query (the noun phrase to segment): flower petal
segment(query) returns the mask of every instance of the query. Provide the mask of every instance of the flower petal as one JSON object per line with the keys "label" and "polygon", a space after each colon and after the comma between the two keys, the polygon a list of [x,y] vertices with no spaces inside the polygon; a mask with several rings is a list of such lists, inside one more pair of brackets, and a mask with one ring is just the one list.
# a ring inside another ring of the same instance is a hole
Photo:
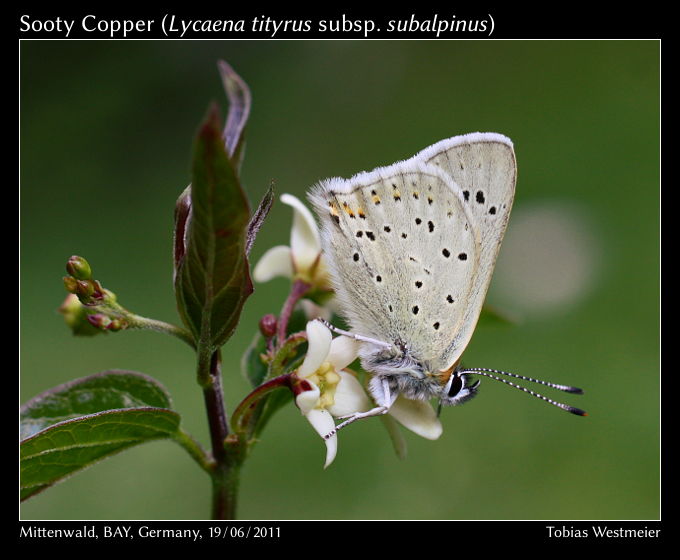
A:
{"label": "flower petal", "polygon": [[303,378],[308,377],[318,370],[327,359],[331,344],[332,335],[329,329],[319,321],[309,321],[306,328],[308,340],[308,350],[303,362],[297,372],[298,377]]}
{"label": "flower petal", "polygon": [[253,278],[258,282],[266,282],[277,276],[282,276],[292,278],[293,274],[293,270],[292,253],[290,247],[284,246],[276,246],[266,251],[257,264],[253,272]]}
{"label": "flower petal", "polygon": [[333,339],[331,344],[327,359],[335,368],[338,371],[343,369],[350,365],[357,357],[360,343],[355,339],[345,336],[340,336]]}
{"label": "flower petal", "polygon": [[399,396],[389,412],[397,421],[410,430],[424,438],[433,440],[439,438],[443,430],[441,423],[429,402],[416,400],[412,400]]}
{"label": "flower petal", "polygon": [[338,371],[341,379],[336,388],[334,396],[334,404],[328,407],[329,412],[336,417],[344,416],[352,414],[356,412],[364,412],[371,409],[372,405],[367,395],[359,381],[350,373],[343,371]]}
{"label": "flower petal", "polygon": [[312,389],[300,392],[295,398],[296,404],[304,416],[306,415],[317,405],[320,395],[320,389],[316,384],[309,382],[312,387]]}
{"label": "flower petal", "polygon": [[315,221],[309,209],[295,196],[288,194],[283,194],[280,199],[283,203],[293,207],[294,213],[293,226],[291,232],[291,247],[293,257],[297,270],[305,270],[310,268],[315,262],[321,251],[320,234]]}
{"label": "flower petal", "polygon": [[[335,428],[335,423],[332,417],[328,411],[321,409],[312,409],[307,415],[308,420],[319,435],[324,436],[330,432]],[[334,459],[337,453],[337,434],[334,434],[333,436],[325,440],[326,446],[326,458],[324,468],[328,467]]]}

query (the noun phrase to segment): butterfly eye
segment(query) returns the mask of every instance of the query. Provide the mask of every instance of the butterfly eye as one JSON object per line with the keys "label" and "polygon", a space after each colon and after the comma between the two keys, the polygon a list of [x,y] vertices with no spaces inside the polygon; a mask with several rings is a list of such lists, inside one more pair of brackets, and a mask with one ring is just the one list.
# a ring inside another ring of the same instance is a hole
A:
{"label": "butterfly eye", "polygon": [[451,385],[447,393],[448,397],[453,397],[459,393],[463,387],[464,382],[461,376],[457,374],[453,374],[453,378],[451,382]]}
{"label": "butterfly eye", "polygon": [[450,376],[448,381],[443,390],[440,399],[438,414],[443,405],[450,406],[460,405],[474,397],[477,393],[479,382],[476,382],[466,387],[467,376],[457,371]]}

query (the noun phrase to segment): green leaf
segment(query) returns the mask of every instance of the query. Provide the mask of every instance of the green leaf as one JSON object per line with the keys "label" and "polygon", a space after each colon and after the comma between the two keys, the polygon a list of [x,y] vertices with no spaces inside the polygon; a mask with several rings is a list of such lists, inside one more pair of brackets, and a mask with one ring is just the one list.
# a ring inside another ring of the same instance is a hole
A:
{"label": "green leaf", "polygon": [[[251,95],[248,86],[232,68],[227,62],[219,60],[218,67],[229,102],[229,111],[223,135],[226,150],[238,170],[243,156],[245,141],[245,129],[250,112],[251,102]],[[185,241],[186,227],[191,207],[191,189],[189,185],[177,200],[175,212],[174,249],[175,273],[185,252]],[[249,226],[249,240],[251,236],[250,231],[255,227],[259,228],[270,208],[273,198],[273,189],[271,185]],[[257,230],[255,230],[252,235],[253,240]],[[248,241],[251,246],[252,241]]]}
{"label": "green leaf", "polygon": [[266,425],[277,411],[285,406],[293,400],[293,393],[289,390],[280,389],[272,393],[265,399],[261,403],[255,416],[256,420],[253,425],[251,438],[259,438]]}
{"label": "green leaf", "polygon": [[108,456],[140,443],[161,438],[175,437],[179,430],[180,416],[172,410],[170,398],[163,386],[148,376],[131,371],[111,370],[75,380],[53,388],[35,397],[21,408],[21,500],[26,499],[68,476]]}
{"label": "green leaf", "polygon": [[175,282],[178,307],[183,320],[201,346],[212,352],[221,346],[232,334],[238,322],[243,305],[253,290],[246,253],[246,233],[250,216],[249,207],[232,162],[226,152],[222,140],[217,107],[212,106],[195,142],[189,219],[185,219],[186,228],[184,253],[180,256]]}
{"label": "green leaf", "polygon": [[263,360],[263,356],[267,351],[267,345],[266,340],[262,334],[257,332],[251,343],[247,348],[242,357],[241,364],[241,372],[245,379],[248,380],[252,387],[256,387],[260,385],[268,375],[268,364]]}
{"label": "green leaf", "polygon": [[20,412],[21,428],[21,439],[25,439],[46,428],[63,421],[107,410],[140,407],[172,408],[171,400],[165,388],[158,382],[149,376],[136,372],[124,370],[109,370],[68,382],[41,393],[23,405]]}

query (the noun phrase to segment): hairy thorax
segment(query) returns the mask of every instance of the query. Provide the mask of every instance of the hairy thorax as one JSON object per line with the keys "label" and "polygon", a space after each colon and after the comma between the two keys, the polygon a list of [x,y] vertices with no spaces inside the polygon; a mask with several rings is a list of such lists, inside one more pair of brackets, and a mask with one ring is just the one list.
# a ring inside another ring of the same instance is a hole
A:
{"label": "hairy thorax", "polygon": [[408,353],[407,349],[398,349],[390,351],[384,350],[360,353],[362,366],[367,371],[374,375],[370,385],[382,383],[386,379],[393,394],[400,394],[409,399],[420,400],[426,400],[440,395],[442,388],[442,374],[438,371],[433,371],[428,361],[418,359]]}

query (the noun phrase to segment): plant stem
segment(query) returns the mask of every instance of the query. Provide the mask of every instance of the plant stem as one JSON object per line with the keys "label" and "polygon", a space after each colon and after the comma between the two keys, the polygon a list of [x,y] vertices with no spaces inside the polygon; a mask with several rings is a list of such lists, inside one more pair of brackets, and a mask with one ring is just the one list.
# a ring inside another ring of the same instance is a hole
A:
{"label": "plant stem", "polygon": [[[240,468],[243,457],[242,453],[227,453],[226,447],[229,431],[221,382],[221,362],[219,349],[210,356],[209,371],[204,375],[199,371],[199,377],[208,382],[203,384],[204,398],[208,419],[214,464],[211,472],[212,480],[212,513],[213,519],[234,519],[236,515],[236,507]],[[239,441],[236,435],[236,439],[234,449],[239,449]]]}
{"label": "plant stem", "polygon": [[131,327],[135,328],[152,330],[160,333],[169,334],[178,338],[193,348],[196,347],[193,337],[189,331],[185,329],[175,325],[158,320],[148,318],[137,315],[130,314],[129,319],[131,322]]}
{"label": "plant stem", "polygon": [[308,292],[312,285],[299,279],[295,279],[293,283],[289,294],[284,304],[278,320],[277,331],[278,346],[282,345],[286,337],[288,323],[295,307],[298,301]]}
{"label": "plant stem", "polygon": [[213,478],[213,492],[212,519],[219,520],[231,520],[236,519],[237,496],[238,492],[240,469],[240,464],[227,465],[225,464],[215,471]]}
{"label": "plant stem", "polygon": [[[224,400],[221,382],[221,362],[219,350],[210,354],[208,345],[199,343],[197,348],[198,356],[198,366],[197,379],[203,389],[210,432],[212,450],[213,466],[211,473],[212,479],[213,503],[212,514],[214,519],[234,519],[236,515],[236,508],[240,469],[246,451],[244,442],[240,433],[229,435],[229,427],[224,405]],[[290,293],[285,302],[278,321],[277,338],[279,347],[286,343],[286,334],[289,321],[296,304],[312,288],[309,283],[298,279],[293,282]],[[247,416],[245,409],[240,416]],[[278,384],[273,381],[272,386]]]}
{"label": "plant stem", "polygon": [[187,432],[181,429],[174,438],[177,443],[181,445],[198,464],[208,473],[212,473],[215,467],[215,464],[213,460],[197,441]]}
{"label": "plant stem", "polygon": [[224,442],[229,434],[224,405],[223,395],[221,383],[221,363],[219,351],[217,351],[212,354],[210,361],[210,369],[207,386],[204,386],[204,396],[210,432],[213,457],[218,466],[224,462],[225,456]]}

